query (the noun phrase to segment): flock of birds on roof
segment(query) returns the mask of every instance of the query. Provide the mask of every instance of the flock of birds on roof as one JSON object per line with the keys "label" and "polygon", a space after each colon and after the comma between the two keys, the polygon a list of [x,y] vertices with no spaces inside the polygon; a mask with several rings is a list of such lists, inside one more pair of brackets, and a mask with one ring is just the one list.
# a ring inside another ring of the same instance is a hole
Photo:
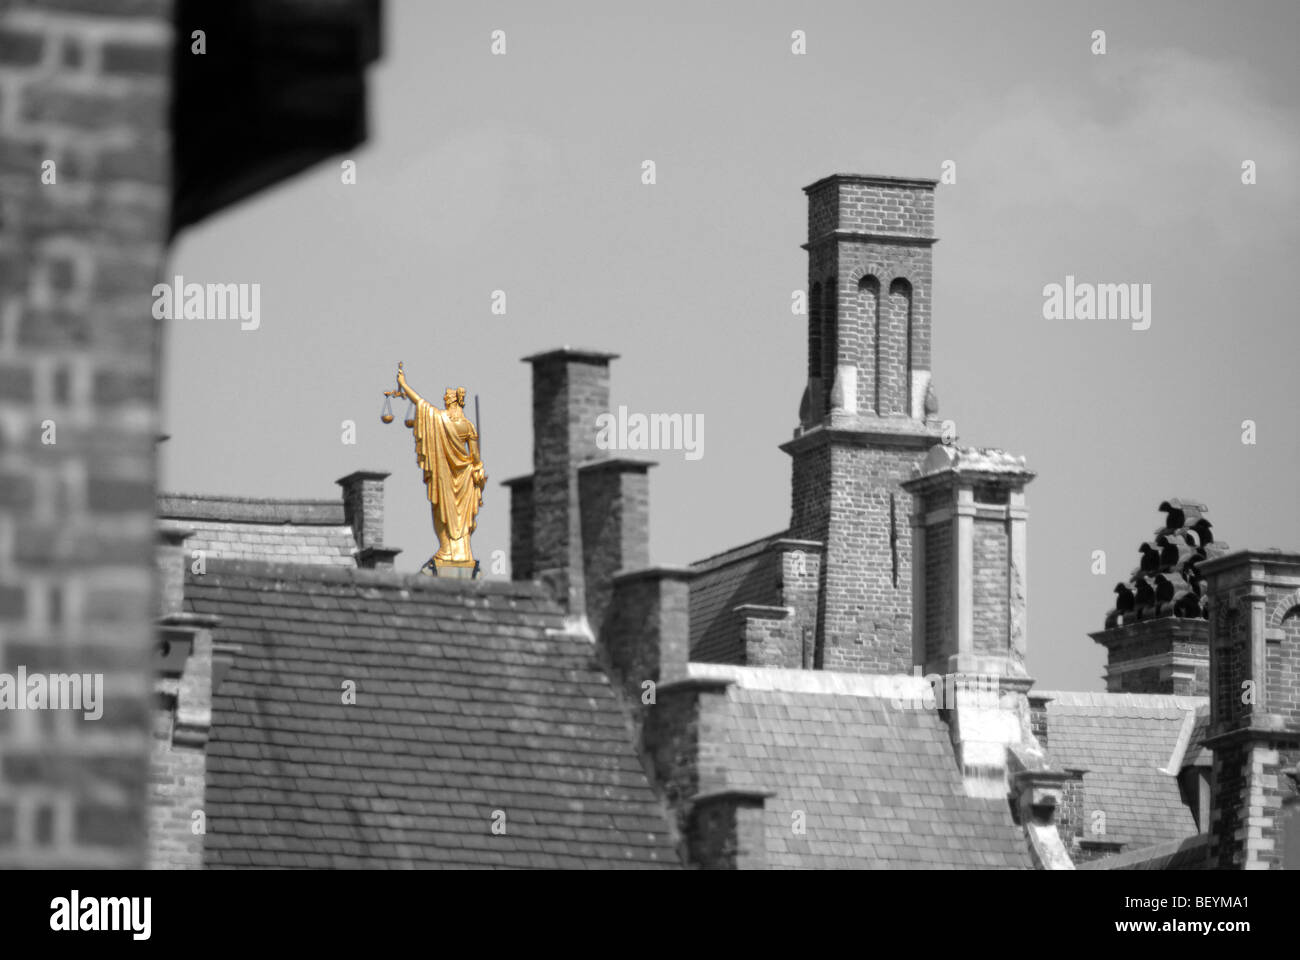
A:
{"label": "flock of birds on roof", "polygon": [[1158,509],[1166,513],[1166,524],[1155,532],[1154,540],[1140,544],[1140,565],[1132,571],[1128,583],[1122,582],[1115,585],[1116,607],[1107,613],[1105,624],[1107,629],[1138,621],[1173,616],[1185,618],[1206,618],[1208,614],[1204,577],[1198,572],[1197,563],[1227,553],[1227,544],[1214,541],[1210,521],[1203,516],[1207,509],[1204,504],[1172,498],[1161,503]]}

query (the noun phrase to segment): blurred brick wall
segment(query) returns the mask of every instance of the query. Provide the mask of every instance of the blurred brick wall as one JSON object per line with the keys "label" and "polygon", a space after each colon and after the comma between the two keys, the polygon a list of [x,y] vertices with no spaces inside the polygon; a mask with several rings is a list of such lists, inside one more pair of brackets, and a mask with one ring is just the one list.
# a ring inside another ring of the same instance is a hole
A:
{"label": "blurred brick wall", "polygon": [[[144,864],[150,720],[155,463],[158,410],[159,325],[151,315],[151,290],[163,266],[170,199],[168,117],[172,33],[170,0],[48,0],[0,4],[0,671],[104,673],[104,714],[97,722],[68,711],[0,711],[0,866],[95,865],[135,868]],[[41,183],[44,161],[53,161],[55,183]]]}

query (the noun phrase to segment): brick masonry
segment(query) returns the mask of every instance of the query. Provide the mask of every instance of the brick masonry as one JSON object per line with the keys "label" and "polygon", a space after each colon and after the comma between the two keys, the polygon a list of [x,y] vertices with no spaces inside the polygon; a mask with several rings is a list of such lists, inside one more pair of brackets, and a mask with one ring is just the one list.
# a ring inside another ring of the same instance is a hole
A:
{"label": "brick masonry", "polygon": [[534,467],[531,494],[533,562],[529,566],[533,577],[548,583],[572,617],[586,615],[586,606],[578,466],[604,457],[596,444],[597,417],[609,409],[609,363],[615,355],[565,349],[525,358],[533,367],[533,409]]}
{"label": "brick masonry", "polygon": [[513,580],[531,580],[534,576],[533,476],[527,475],[502,482],[510,490],[511,556],[511,576]]}
{"label": "brick masonry", "polygon": [[1292,776],[1300,762],[1300,642],[1300,554],[1277,551],[1240,551],[1200,564],[1209,584],[1209,623],[1211,711],[1207,745],[1214,751],[1211,809],[1212,855],[1219,869],[1283,869],[1285,850],[1296,841],[1284,832],[1297,822],[1283,813],[1297,802],[1296,782]]}
{"label": "brick masonry", "polygon": [[1138,621],[1090,635],[1108,649],[1107,689],[1112,692],[1135,693],[1159,693],[1207,697],[1209,690],[1208,622],[1204,620],[1169,616],[1154,620]]}
{"label": "brick masonry", "polygon": [[579,469],[579,498],[581,541],[588,621],[597,632],[604,628],[613,590],[613,581],[618,572],[641,569],[649,566],[649,467],[654,465],[647,461],[611,460],[595,462]]}
{"label": "brick masonry", "polygon": [[686,676],[688,657],[689,589],[690,569],[659,567],[626,572],[613,578],[610,616],[599,633],[598,652],[631,709],[634,729],[640,731],[645,715],[658,712],[658,688]]}
{"label": "brick masonry", "polygon": [[150,772],[148,869],[202,869],[207,821],[206,797],[207,765],[206,749],[211,729],[211,710],[214,676],[213,638],[210,629],[215,620],[182,614],[177,612],[164,620],[163,635],[170,654],[172,645],[180,648],[178,653],[163,658],[155,687],[160,708],[154,711]]}
{"label": "brick masonry", "polygon": [[925,606],[925,654],[927,663],[937,663],[947,650],[955,649],[952,581],[955,574],[953,567],[953,537],[951,524],[936,524],[927,527],[924,557],[926,585]]}
{"label": "brick masonry", "polygon": [[801,438],[793,453],[791,537],[825,543],[816,659],[817,668],[879,673],[910,672],[912,663],[911,608],[911,498],[898,484],[909,478],[925,452],[909,445],[878,443],[860,444],[853,438],[842,441],[824,433]]}
{"label": "brick masonry", "polygon": [[811,405],[803,422],[808,426],[825,414],[838,364],[847,365],[856,371],[857,400],[852,413],[888,417],[914,416],[912,372],[928,374],[931,368],[931,246],[934,241],[934,185],[932,181],[836,175],[805,188],[809,198],[809,374],[824,402]]}
{"label": "brick masonry", "polygon": [[748,604],[770,605],[779,602],[778,558],[772,551],[778,537],[772,535],[691,564],[694,574],[690,591],[691,641],[691,659],[695,661],[739,664],[745,660],[734,614],[736,607]]}
{"label": "brick masonry", "polygon": [[1009,585],[1008,535],[1006,521],[987,520],[976,517],[974,524],[974,563],[972,592],[975,648],[976,653],[995,656],[1006,653],[1010,626],[1008,601]]}
{"label": "brick masonry", "polygon": [[928,418],[923,399],[930,375],[931,247],[934,241],[934,181],[834,175],[805,188],[809,205],[809,378],[795,439],[783,447],[792,457],[792,518],[788,536],[824,543],[815,666],[827,669],[875,672],[909,672],[912,662],[910,497],[899,488],[938,437],[937,424]]}
{"label": "brick masonry", "polygon": [[[152,649],[155,452],[159,324],[151,318],[151,290],[163,267],[170,197],[168,115],[171,3],[107,0],[91,6],[8,3],[0,14],[0,378],[0,624],[0,670],[104,672],[105,708],[98,722],[26,713],[0,718],[6,749],[0,772],[0,866],[143,866],[145,854],[150,712],[149,656]],[[53,161],[55,183],[41,183],[44,162]]]}
{"label": "brick masonry", "polygon": [[1209,691],[1209,627],[1204,615],[1208,597],[1199,563],[1226,554],[1228,545],[1212,539],[1205,504],[1170,497],[1159,506],[1166,514],[1163,525],[1152,539],[1139,547],[1140,563],[1127,580],[1116,585],[1116,607],[1106,615],[1105,629],[1089,635],[1107,649],[1106,687],[1110,692],[1147,693],[1205,696]]}
{"label": "brick masonry", "polygon": [[384,538],[384,480],[390,475],[385,472],[357,471],[336,481],[342,489],[345,522],[351,527],[357,550],[382,547]]}
{"label": "brick masonry", "polygon": [[356,567],[354,540],[348,527],[330,528],[287,524],[267,525],[260,530],[243,523],[187,522],[194,535],[185,543],[189,551],[202,551],[207,559],[241,559],[347,567]]}

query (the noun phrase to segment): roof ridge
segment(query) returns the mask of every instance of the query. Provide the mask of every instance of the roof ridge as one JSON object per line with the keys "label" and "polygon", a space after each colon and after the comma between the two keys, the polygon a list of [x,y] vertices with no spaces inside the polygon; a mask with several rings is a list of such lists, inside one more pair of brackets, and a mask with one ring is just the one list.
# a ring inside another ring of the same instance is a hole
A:
{"label": "roof ridge", "polygon": [[788,535],[788,530],[783,530],[727,549],[690,563],[689,566],[693,572],[700,573],[707,572],[732,560],[740,559],[750,552],[758,552],[775,541]]}
{"label": "roof ridge", "polygon": [[457,594],[486,594],[525,596],[549,601],[561,612],[550,591],[540,582],[489,579],[463,580],[433,577],[416,572],[408,573],[386,570],[324,565],[309,562],[291,563],[282,561],[219,557],[211,557],[206,562],[206,573],[186,575],[189,582],[215,581],[224,576],[243,577],[258,581],[289,581],[326,585],[342,585],[395,590],[410,589]]}
{"label": "roof ridge", "polygon": [[347,526],[346,515],[342,499],[284,498],[257,498],[203,494],[185,494],[161,493],[155,497],[155,510],[160,520],[220,522],[225,523],[274,525],[295,524],[310,526]]}
{"label": "roof ridge", "polygon": [[881,699],[919,698],[933,689],[925,678],[907,674],[871,674],[790,668],[756,667],[714,663],[692,662],[687,665],[689,679],[728,681],[740,689],[863,697]]}
{"label": "roof ridge", "polygon": [[224,502],[245,504],[249,503],[264,504],[325,504],[334,505],[341,502],[339,497],[328,498],[324,497],[317,498],[307,497],[254,497],[205,493],[193,493],[169,491],[161,491],[155,496],[160,500],[194,500],[206,502]]}
{"label": "roof ridge", "polygon": [[1072,691],[1034,690],[1035,695],[1052,698],[1051,707],[1109,706],[1114,707],[1126,706],[1138,709],[1155,709],[1193,711],[1208,704],[1208,696],[1197,696],[1170,694],[1132,693],[1119,693],[1092,691]]}

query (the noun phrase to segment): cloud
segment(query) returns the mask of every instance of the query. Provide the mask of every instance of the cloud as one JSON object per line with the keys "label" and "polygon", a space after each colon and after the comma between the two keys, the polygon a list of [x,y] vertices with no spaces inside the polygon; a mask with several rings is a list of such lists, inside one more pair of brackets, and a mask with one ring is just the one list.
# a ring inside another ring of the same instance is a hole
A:
{"label": "cloud", "polygon": [[[1172,222],[1213,231],[1221,240],[1240,242],[1264,229],[1295,230],[1292,220],[1272,215],[1296,201],[1300,159],[1296,110],[1267,101],[1248,67],[1217,62],[1172,49],[1127,59],[1095,57],[1095,68],[1072,90],[1048,92],[1026,84],[989,111],[977,109],[967,122],[978,127],[963,154],[965,165],[978,173],[984,202],[1005,218],[1007,205],[1110,218],[1122,229],[1157,227],[1168,230]],[[1240,183],[1241,163],[1248,158],[1257,162],[1261,186],[1249,189]],[[1268,207],[1254,206],[1243,190],[1268,190]]]}

